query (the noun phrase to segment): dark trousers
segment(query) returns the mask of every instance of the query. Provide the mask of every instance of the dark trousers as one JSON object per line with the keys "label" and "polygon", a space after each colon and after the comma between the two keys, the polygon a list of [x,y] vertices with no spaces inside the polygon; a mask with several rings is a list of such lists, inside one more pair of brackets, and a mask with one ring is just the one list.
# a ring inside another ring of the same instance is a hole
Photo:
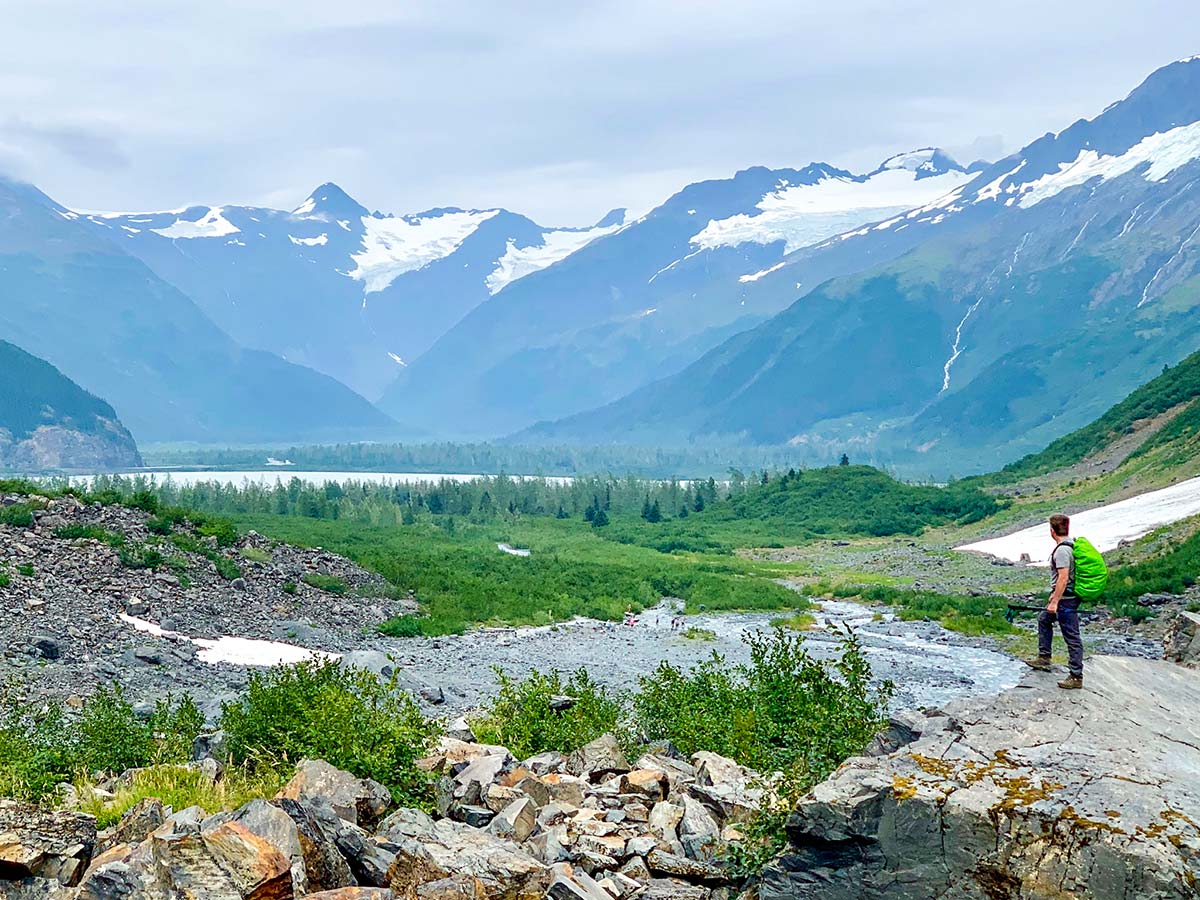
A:
{"label": "dark trousers", "polygon": [[1082,676],[1083,668],[1083,650],[1077,606],[1061,600],[1056,613],[1052,613],[1047,610],[1041,612],[1038,619],[1038,651],[1040,656],[1050,657],[1054,623],[1057,621],[1068,649],[1069,671],[1071,675]]}

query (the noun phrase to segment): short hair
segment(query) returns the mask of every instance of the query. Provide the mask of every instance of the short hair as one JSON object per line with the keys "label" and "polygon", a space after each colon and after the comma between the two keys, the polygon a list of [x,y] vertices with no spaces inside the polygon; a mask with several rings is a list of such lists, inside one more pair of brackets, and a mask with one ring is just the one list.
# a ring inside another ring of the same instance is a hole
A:
{"label": "short hair", "polygon": [[1064,537],[1069,534],[1070,522],[1069,517],[1063,514],[1055,514],[1049,517],[1049,523],[1053,532],[1060,537]]}

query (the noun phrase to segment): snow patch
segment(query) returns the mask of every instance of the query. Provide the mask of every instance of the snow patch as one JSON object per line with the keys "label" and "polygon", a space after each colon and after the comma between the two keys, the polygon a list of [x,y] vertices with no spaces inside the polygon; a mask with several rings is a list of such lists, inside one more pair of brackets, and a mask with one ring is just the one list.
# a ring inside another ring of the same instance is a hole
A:
{"label": "snow patch", "polygon": [[222,237],[237,233],[241,230],[224,218],[222,207],[211,207],[199,219],[192,221],[180,217],[171,225],[165,228],[151,230],[155,233],[170,239],[188,239]]}
{"label": "snow patch", "polygon": [[764,270],[753,273],[739,276],[739,282],[743,283],[754,282],[769,274],[782,268],[786,263],[782,261]]}
{"label": "snow patch", "polygon": [[501,542],[496,545],[499,550],[506,554],[521,557],[528,557],[532,554],[529,549],[513,547],[511,544]]}
{"label": "snow patch", "polygon": [[439,215],[377,218],[363,217],[364,234],[361,249],[350,257],[357,265],[348,277],[364,282],[366,294],[384,290],[400,275],[417,270],[452,254],[482,223],[498,214],[500,210],[447,212]]}
{"label": "snow patch", "polygon": [[920,178],[897,157],[897,167],[886,168],[865,179],[829,175],[810,185],[784,185],[764,197],[757,205],[758,213],[737,215],[721,220],[710,220],[704,229],[690,239],[692,244],[702,249],[736,246],[743,243],[769,244],[783,242],[788,253],[846,232],[862,224],[892,217],[938,198],[969,180],[971,175],[959,171]]}
{"label": "snow patch", "polygon": [[1060,164],[1058,172],[1049,173],[1017,187],[1020,197],[1018,203],[1023,208],[1029,208],[1070,188],[1082,185],[1096,178],[1106,181],[1117,178],[1146,165],[1144,176],[1148,181],[1162,181],[1176,170],[1200,157],[1200,121],[1148,136],[1119,156],[1102,155],[1091,149],[1083,149],[1073,162]]}
{"label": "snow patch", "polygon": [[543,244],[519,248],[512,239],[508,239],[505,252],[496,262],[496,268],[488,276],[485,282],[490,294],[494,295],[511,283],[531,273],[548,267],[572,254],[598,238],[615,232],[624,226],[618,225],[579,230],[558,230],[543,232]]}
{"label": "snow patch", "polygon": [[407,367],[408,364],[406,362],[403,358],[396,354],[388,351],[388,356],[398,365],[402,367]]}
{"label": "snow patch", "polygon": [[[1122,540],[1135,540],[1157,528],[1200,513],[1200,478],[1194,478],[1175,485],[1079,513],[1071,516],[1071,534],[1085,536],[1102,552],[1116,548]],[[978,552],[1018,562],[1022,553],[1027,553],[1034,564],[1048,566],[1048,557],[1054,545],[1050,538],[1048,525],[1042,523],[1009,535],[960,546],[957,550]]]}
{"label": "snow patch", "polygon": [[313,212],[316,206],[314,198],[310,196],[298,207],[292,211],[292,215],[297,216],[304,216]]}
{"label": "snow patch", "polygon": [[290,241],[295,245],[312,246],[318,246],[328,244],[328,236],[325,232],[315,237],[307,238],[298,238],[292,235],[288,235]]}
{"label": "snow patch", "polygon": [[339,659],[341,655],[280,642],[225,636],[215,639],[192,638],[163,628],[149,621],[121,613],[118,618],[139,631],[161,637],[175,638],[189,642],[198,648],[197,657],[202,662],[213,665],[221,663],[242,666],[258,666],[289,665],[312,660],[330,660]]}

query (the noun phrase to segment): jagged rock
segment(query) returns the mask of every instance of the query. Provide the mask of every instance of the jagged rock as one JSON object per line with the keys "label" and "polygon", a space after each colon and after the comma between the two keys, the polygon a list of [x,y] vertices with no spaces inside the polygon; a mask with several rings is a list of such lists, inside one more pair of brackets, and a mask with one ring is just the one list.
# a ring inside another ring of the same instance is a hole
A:
{"label": "jagged rock", "polygon": [[[258,799],[245,804],[231,815],[230,820],[240,824],[252,833],[266,840],[282,852],[289,859],[294,894],[298,897],[308,892],[308,880],[304,860],[304,855],[297,826],[290,816],[279,807],[264,800]],[[207,819],[202,825],[202,830],[209,824]]]}
{"label": "jagged rock", "polygon": [[686,795],[683,799],[683,813],[678,826],[679,841],[683,846],[688,857],[695,860],[703,860],[711,857],[720,840],[721,828],[701,802]]}
{"label": "jagged rock", "polygon": [[624,773],[630,770],[628,762],[615,736],[610,733],[606,733],[570,754],[566,762],[566,767],[569,773],[576,776],[596,780],[608,775]]}
{"label": "jagged rock", "polygon": [[505,757],[500,755],[482,755],[470,761],[454,778],[460,793],[474,783],[478,784],[481,791],[494,782],[505,765]]}
{"label": "jagged rock", "polygon": [[566,758],[563,754],[556,751],[547,751],[529,758],[523,762],[523,767],[527,769],[536,775],[546,775],[552,773],[561,772],[565,769]]}
{"label": "jagged rock", "polygon": [[225,761],[228,756],[228,744],[227,737],[224,731],[218,730],[214,732],[199,735],[194,739],[191,754],[191,760],[198,762],[211,758],[220,761]]}
{"label": "jagged rock", "polygon": [[451,738],[468,743],[476,743],[476,737],[465,717],[458,717],[449,724],[446,729],[446,735]]}
{"label": "jagged rock", "polygon": [[541,780],[548,790],[551,799],[555,802],[579,808],[583,805],[588,784],[586,780],[572,776],[552,773],[543,777]]}
{"label": "jagged rock", "polygon": [[60,658],[61,654],[61,649],[59,641],[50,635],[36,635],[30,643],[30,648],[33,653],[47,660],[56,660]]}
{"label": "jagged rock", "polygon": [[427,831],[433,827],[435,821],[421,810],[408,808],[399,808],[389,815],[379,825],[375,835],[379,838],[394,843],[399,843],[402,839],[416,836]]}
{"label": "jagged rock", "polygon": [[401,841],[396,858],[388,874],[389,886],[402,897],[415,898],[419,886],[455,875],[468,876],[478,881],[484,898],[498,900],[540,900],[551,880],[551,872],[546,866],[513,845],[477,829],[448,820],[440,820],[426,833]]}
{"label": "jagged rock", "polygon": [[515,800],[498,813],[487,826],[488,833],[500,838],[522,843],[531,835],[537,823],[537,814],[535,804],[529,799],[524,797]]}
{"label": "jagged rock", "polygon": [[619,790],[621,794],[628,794],[637,795],[650,802],[656,802],[665,798],[668,778],[662,771],[638,768],[619,776]]}
{"label": "jagged rock", "polygon": [[277,794],[278,798],[304,802],[319,798],[328,802],[339,816],[349,822],[369,829],[374,827],[391,804],[391,797],[386,787],[370,779],[360,779],[321,760],[304,760],[298,765],[295,777]]}
{"label": "jagged rock", "polygon": [[307,804],[285,798],[278,801],[278,805],[292,820],[296,827],[309,889],[315,892],[326,891],[355,885],[355,879],[348,864],[336,846],[336,833],[331,833]]}
{"label": "jagged rock", "polygon": [[645,891],[639,896],[645,900],[709,900],[709,891],[705,887],[672,878],[653,878],[645,883]]}
{"label": "jagged rock", "polygon": [[1184,610],[1170,624],[1164,636],[1164,655],[1166,659],[1192,669],[1200,668],[1200,615]]}
{"label": "jagged rock", "polygon": [[1200,874],[1200,728],[1191,712],[1200,708],[1200,675],[1168,662],[1095,656],[1087,662],[1084,691],[1059,691],[1052,676],[1031,672],[1021,686],[990,700],[972,700],[946,709],[960,727],[930,733],[889,756],[853,759],[802,799],[788,823],[790,846],[766,871],[759,891],[763,900],[847,900],[871,896],[1027,900],[1085,896],[1093,900],[1136,897],[1175,900],[1194,897]]}
{"label": "jagged rock", "polygon": [[702,800],[719,818],[743,820],[751,815],[759,806],[763,795],[760,775],[752,770],[718,754],[702,751],[693,755],[692,761],[696,769],[696,783],[689,788],[690,792]]}
{"label": "jagged rock", "polygon": [[614,896],[608,892],[587,874],[562,865],[544,895],[551,900],[614,900]]}
{"label": "jagged rock", "polygon": [[668,796],[673,795],[696,780],[696,769],[688,762],[665,753],[651,753],[642,755],[634,764],[637,769],[649,770],[662,773],[666,777],[668,786]]}
{"label": "jagged rock", "polygon": [[714,864],[682,857],[657,849],[647,854],[646,863],[650,871],[657,875],[664,875],[696,883],[719,885],[729,884],[731,880],[728,872],[723,868]]}
{"label": "jagged rock", "polygon": [[300,900],[396,900],[396,894],[388,888],[368,887],[347,887],[304,895]]}
{"label": "jagged rock", "polygon": [[[649,880],[651,875],[649,870],[642,855],[635,855],[626,861],[618,871],[621,874],[635,881],[643,883]],[[649,849],[654,849],[652,845]]]}
{"label": "jagged rock", "polygon": [[144,798],[125,812],[117,824],[97,835],[96,852],[99,853],[119,844],[138,844],[166,821],[166,813],[162,802],[156,798]]}
{"label": "jagged rock", "polygon": [[650,813],[648,827],[651,834],[669,843],[675,843],[678,839],[678,827],[683,817],[684,810],[679,806],[667,801],[662,801],[654,805]]}
{"label": "jagged rock", "polygon": [[0,800],[0,879],[17,880],[27,878],[53,880],[65,885],[75,885],[82,876],[92,854],[96,839],[95,818],[85,814],[63,811],[51,811],[13,800]]}

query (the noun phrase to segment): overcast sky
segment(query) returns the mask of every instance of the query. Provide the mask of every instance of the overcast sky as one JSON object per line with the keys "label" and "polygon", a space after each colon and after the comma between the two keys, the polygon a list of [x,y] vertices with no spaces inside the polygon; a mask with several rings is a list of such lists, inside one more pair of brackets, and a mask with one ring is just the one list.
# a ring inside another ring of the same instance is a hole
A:
{"label": "overcast sky", "polygon": [[754,165],[800,166],[816,159],[864,170],[895,151],[937,144],[964,158],[999,155],[1101,110],[1163,64],[1200,52],[1198,0],[797,0],[529,0],[395,0],[368,2],[317,0],[152,0],[0,0],[0,171],[31,181],[70,207],[115,210],[165,209],[196,202],[297,206],[318,183],[334,180],[369,208],[406,213],[435,206],[508,207],[548,224],[583,224],[620,205],[644,212],[686,183]]}

